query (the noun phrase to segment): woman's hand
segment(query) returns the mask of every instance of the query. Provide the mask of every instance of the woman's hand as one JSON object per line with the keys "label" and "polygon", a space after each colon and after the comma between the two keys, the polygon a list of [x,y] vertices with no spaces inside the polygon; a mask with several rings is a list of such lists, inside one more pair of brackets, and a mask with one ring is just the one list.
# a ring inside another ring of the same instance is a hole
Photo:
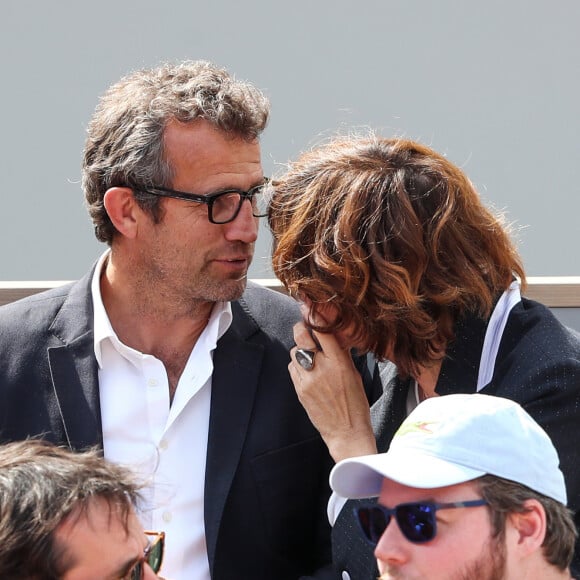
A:
{"label": "woman's hand", "polygon": [[[297,347],[292,348],[290,352],[292,360],[288,368],[299,399],[310,419],[320,433],[327,446],[332,457],[337,462],[345,458],[376,453],[376,444],[371,425],[369,406],[363,386],[362,378],[356,369],[349,350],[341,347],[334,335],[312,332],[301,322],[294,326],[294,336]],[[305,370],[296,360],[296,352],[298,348],[315,351],[313,369]]]}

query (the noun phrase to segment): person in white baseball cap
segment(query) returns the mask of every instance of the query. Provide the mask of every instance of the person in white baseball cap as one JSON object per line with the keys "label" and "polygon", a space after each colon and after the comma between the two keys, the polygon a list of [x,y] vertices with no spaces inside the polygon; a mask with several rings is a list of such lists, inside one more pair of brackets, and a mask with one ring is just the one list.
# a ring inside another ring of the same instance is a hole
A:
{"label": "person in white baseball cap", "polygon": [[480,394],[458,395],[430,398],[418,405],[402,424],[385,453],[345,459],[335,466],[330,477],[331,486],[338,495],[350,499],[378,497],[378,502],[356,507],[357,517],[367,541],[376,545],[375,554],[382,578],[468,579],[543,580],[571,577],[569,568],[577,534],[570,511],[566,507],[566,488],[557,452],[547,434],[519,404],[504,398]]}

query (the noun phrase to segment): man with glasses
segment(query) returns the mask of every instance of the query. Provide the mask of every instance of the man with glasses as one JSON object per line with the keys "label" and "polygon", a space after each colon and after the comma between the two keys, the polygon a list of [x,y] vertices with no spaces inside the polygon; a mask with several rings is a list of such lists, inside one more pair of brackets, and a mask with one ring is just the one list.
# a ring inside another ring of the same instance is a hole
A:
{"label": "man with glasses", "polygon": [[82,184],[97,238],[110,246],[87,275],[76,283],[0,308],[0,440],[14,440],[37,434],[75,449],[101,444],[107,459],[130,466],[150,482],[140,516],[145,529],[164,529],[171,539],[163,569],[168,577],[187,580],[244,578],[293,579],[314,574],[330,579],[330,529],[325,515],[331,460],[320,437],[297,398],[288,371],[293,325],[301,317],[296,303],[289,298],[246,281],[264,205],[264,184],[259,139],[269,116],[269,104],[261,91],[206,62],[186,62],[135,72],[112,86],[102,97],[89,126],[84,155]]}
{"label": "man with glasses", "polygon": [[139,580],[158,578],[156,574],[161,568],[164,548],[164,533],[144,532],[136,516],[134,509],[139,499],[139,487],[127,469],[104,461],[96,450],[77,454],[41,441],[29,440],[0,446],[0,578],[7,580],[42,578],[69,580],[93,580],[97,578]]}
{"label": "man with glasses", "polygon": [[381,579],[398,578],[505,580],[536,580],[569,579],[576,534],[572,515],[566,507],[566,488],[557,453],[547,434],[517,403],[503,398],[480,394],[435,396],[419,404],[401,425],[386,453],[347,459],[336,465],[331,474],[331,485],[339,496],[356,499],[378,496],[378,503],[360,503],[355,509],[362,533],[374,547]]}

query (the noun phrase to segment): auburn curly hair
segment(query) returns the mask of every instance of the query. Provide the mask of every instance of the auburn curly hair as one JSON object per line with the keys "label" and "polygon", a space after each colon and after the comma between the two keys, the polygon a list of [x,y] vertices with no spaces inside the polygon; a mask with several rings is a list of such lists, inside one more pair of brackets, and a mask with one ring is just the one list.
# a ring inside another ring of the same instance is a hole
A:
{"label": "auburn curly hair", "polygon": [[496,215],[484,206],[470,181],[460,169],[428,147],[410,140],[373,136],[337,138],[302,155],[279,180],[273,181],[268,221],[274,238],[273,267],[275,273],[292,295],[310,301],[314,310],[329,303],[338,314],[334,320],[313,327],[320,331],[331,332],[348,327],[361,345],[381,360],[390,352],[402,375],[416,374],[419,368],[442,358],[446,345],[453,339],[454,322],[467,312],[488,318],[496,300],[517,276],[525,288],[524,269],[502,216]]}

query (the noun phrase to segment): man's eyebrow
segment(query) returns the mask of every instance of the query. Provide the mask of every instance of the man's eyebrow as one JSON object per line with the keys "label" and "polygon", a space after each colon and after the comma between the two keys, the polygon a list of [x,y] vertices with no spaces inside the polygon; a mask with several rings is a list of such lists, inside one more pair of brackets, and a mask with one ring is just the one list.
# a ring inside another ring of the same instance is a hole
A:
{"label": "man's eyebrow", "polygon": [[117,580],[120,578],[125,578],[135,565],[141,561],[145,560],[145,554],[151,545],[151,541],[145,537],[147,544],[141,549],[143,550],[141,554],[128,560],[118,568],[118,571],[114,573],[115,575],[110,580]]}
{"label": "man's eyebrow", "polygon": [[266,185],[270,180],[266,177],[261,178],[263,179],[258,180],[246,190],[242,188],[235,186],[226,186],[213,190],[207,194],[202,195],[208,195],[228,192],[241,191],[248,191],[257,187]]}

